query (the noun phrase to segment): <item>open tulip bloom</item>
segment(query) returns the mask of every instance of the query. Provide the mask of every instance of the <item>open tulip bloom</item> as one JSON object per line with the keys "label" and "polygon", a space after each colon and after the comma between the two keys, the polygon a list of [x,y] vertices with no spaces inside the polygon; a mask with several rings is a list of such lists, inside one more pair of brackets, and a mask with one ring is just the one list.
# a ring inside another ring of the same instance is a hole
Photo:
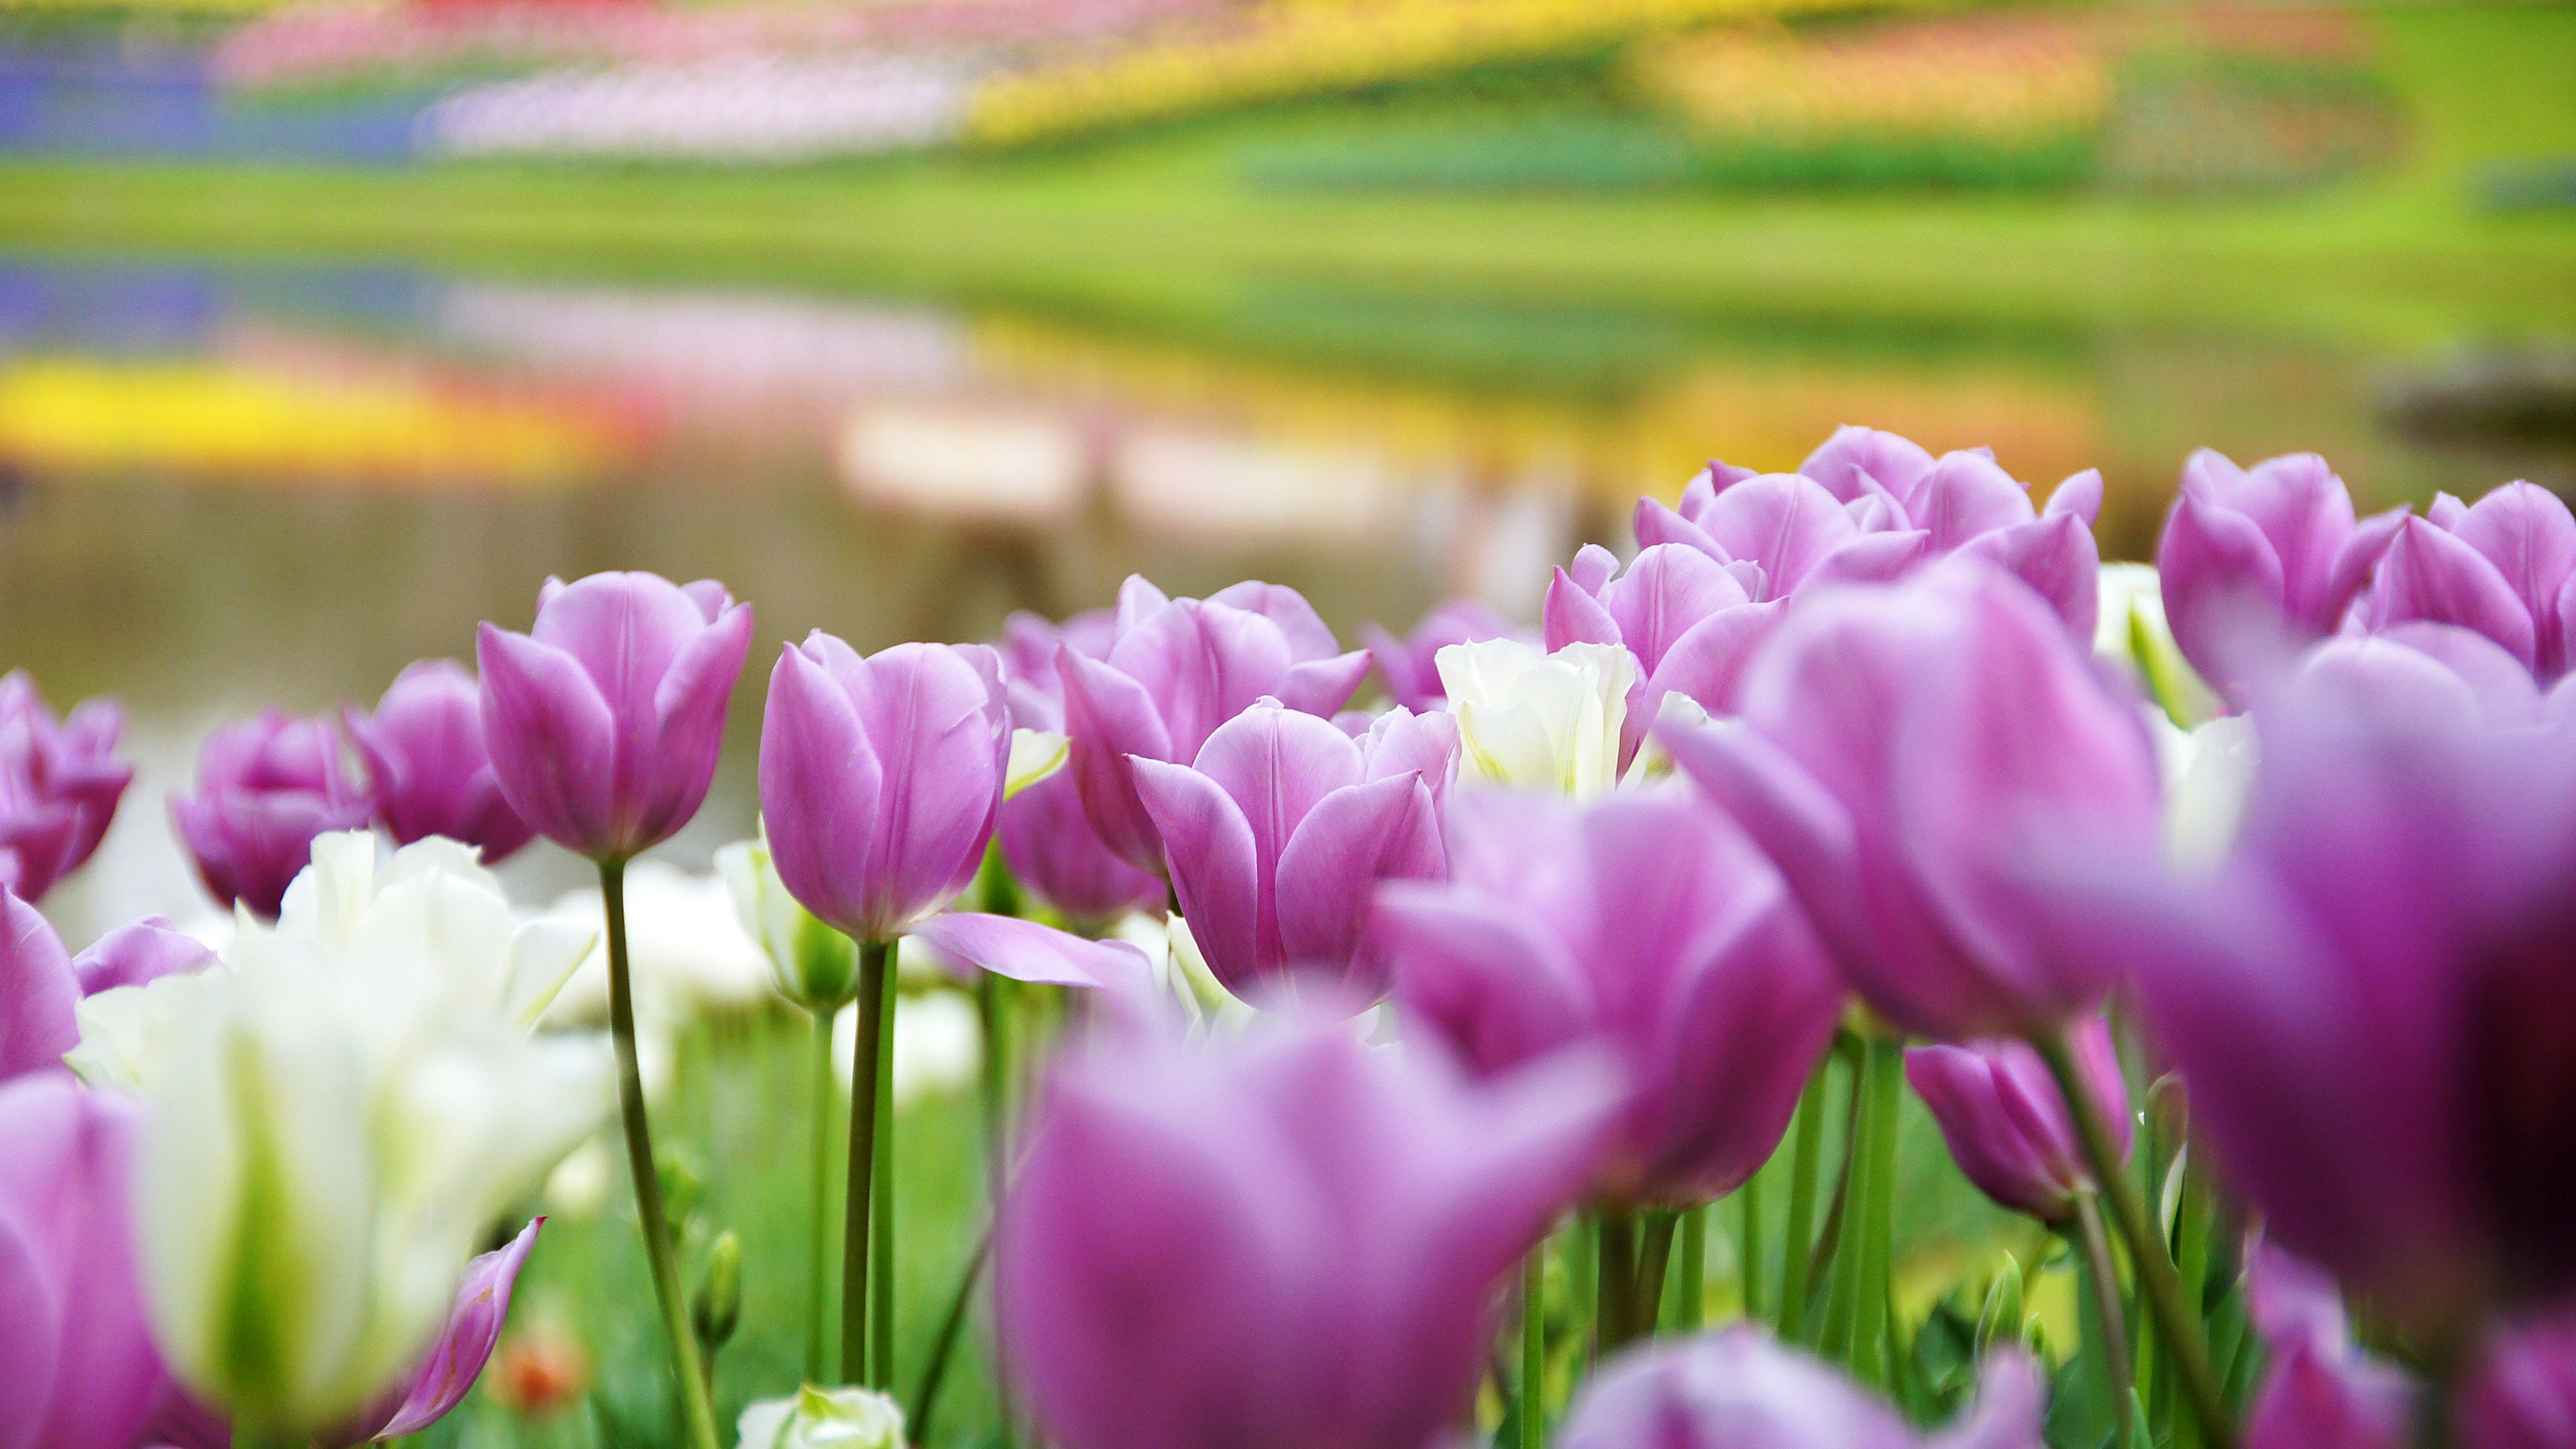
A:
{"label": "open tulip bloom", "polygon": [[[754,617],[721,586],[622,572],[546,583],[525,633],[484,625],[472,661],[405,668],[370,710],[259,715],[213,732],[168,824],[229,923],[140,919],[68,944],[38,902],[98,849],[129,779],[112,704],[53,714],[24,673],[0,677],[0,1449],[328,1449],[411,1438],[469,1402],[488,1359],[509,1368],[464,1434],[519,1444],[515,1421],[591,1397],[591,1420],[533,1432],[716,1449],[1513,1449],[2576,1449],[2576,511],[2527,482],[2367,516],[2323,459],[2192,457],[2150,566],[2099,559],[2100,474],[2034,490],[1993,454],[1845,427],[1790,472],[1720,465],[1633,510],[1634,547],[1559,553],[1536,620],[1453,599],[1370,651],[1349,649],[1295,590],[1259,581],[1178,599],[1140,578],[1062,623],[1014,614],[991,644],[897,643],[867,654],[819,630],[775,656],[758,736],[758,831],[666,897],[639,856],[680,838],[709,796]],[[601,896],[524,912],[489,867],[540,836],[596,866]],[[808,1013],[810,1121],[765,1061],[775,997]],[[596,1141],[615,1104],[644,1255],[622,1252]],[[978,1086],[981,1132],[940,1106],[898,1119],[896,1082]],[[606,1034],[557,994],[595,952],[606,959]],[[638,992],[637,966],[740,983],[729,1000]],[[811,1159],[790,1175],[737,1137],[789,1121]],[[911,1297],[945,1245],[971,1243],[935,1317]],[[986,1194],[968,1222],[930,1185],[980,1172]],[[569,1314],[598,1311],[598,1389]],[[655,1151],[645,1085],[686,1139]],[[504,1338],[514,1291],[546,1319]],[[629,1303],[571,1293],[648,1276]]]}

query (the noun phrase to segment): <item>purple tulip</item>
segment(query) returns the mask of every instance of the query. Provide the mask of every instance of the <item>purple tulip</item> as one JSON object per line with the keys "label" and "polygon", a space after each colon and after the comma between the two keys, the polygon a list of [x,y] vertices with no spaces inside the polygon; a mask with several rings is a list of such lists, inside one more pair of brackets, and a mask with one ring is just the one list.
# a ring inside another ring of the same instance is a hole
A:
{"label": "purple tulip", "polygon": [[2390,1319],[2439,1336],[2498,1303],[2544,1302],[2576,1286],[2576,1115],[2576,999],[2565,964],[2576,948],[2576,813],[2576,737],[2565,728],[2491,729],[2465,684],[2398,651],[2348,656],[2334,672],[2303,672],[2256,712],[2262,765],[2234,852],[2211,879],[2174,881],[2143,871],[2119,871],[2098,883],[2096,952],[2135,971],[2156,1033],[2189,1082],[2196,1128],[2275,1239],[2367,1294]]}
{"label": "purple tulip", "polygon": [[343,721],[367,767],[380,819],[399,846],[440,835],[478,847],[485,865],[499,862],[528,844],[535,832],[504,799],[485,742],[480,689],[472,674],[453,660],[423,660],[407,667],[386,691],[372,716],[348,708]]}
{"label": "purple tulip", "polygon": [[1328,718],[1346,702],[1369,667],[1368,652],[1337,653],[1333,636],[1302,597],[1283,587],[1251,581],[1233,586],[1205,600],[1169,599],[1140,577],[1131,577],[1121,591],[1113,642],[1097,659],[1068,646],[1058,652],[1071,747],[1067,771],[1074,777],[1087,814],[1104,843],[1129,865],[1161,875],[1166,869],[1160,835],[1138,792],[1129,761],[1136,758],[1182,764],[1192,761],[1215,730],[1266,695],[1295,710]]}
{"label": "purple tulip", "polygon": [[2471,630],[2495,642],[2543,680],[2556,680],[2569,670],[2569,621],[2576,613],[2576,517],[2556,495],[2525,481],[2499,486],[2472,507],[2445,493],[2436,498],[2428,518],[2406,518],[2379,562],[2370,593],[2369,618],[2374,631],[2414,620],[2448,624]]}
{"label": "purple tulip", "polygon": [[120,708],[106,700],[85,701],[60,723],[24,670],[0,678],[0,885],[29,901],[40,901],[56,881],[85,863],[101,842],[133,773],[131,768],[113,757],[123,723]]}
{"label": "purple tulip", "polygon": [[2043,1449],[2044,1381],[2036,1364],[2016,1351],[1999,1352],[1985,1359],[1975,1409],[1964,1422],[1945,1432],[1924,1436],[1891,1404],[1871,1395],[1824,1363],[1775,1341],[1757,1326],[1740,1325],[1699,1337],[1639,1348],[1611,1362],[1579,1393],[1556,1449]]}
{"label": "purple tulip", "polygon": [[122,1098],[81,1090],[66,1073],[39,1073],[0,1083],[0,1249],[0,1449],[128,1449],[162,1391],[166,1376],[148,1329],[129,1228],[128,1197],[139,1112]]}
{"label": "purple tulip", "polygon": [[[1906,1051],[1906,1077],[1932,1114],[1960,1170],[1982,1191],[2005,1207],[2054,1225],[2073,1220],[2077,1192],[2097,1185],[2083,1159],[2070,1112],[2045,1062],[2033,1048],[2019,1041],[1992,1039],[1963,1044],[1920,1047]],[[2107,1024],[2097,1017],[2077,1025],[2070,1034],[2077,1061],[2124,1159],[2133,1130],[2120,1066]]]}
{"label": "purple tulip", "polygon": [[973,880],[993,833],[1004,787],[1012,728],[998,654],[986,646],[906,643],[862,659],[843,641],[817,630],[802,645],[786,648],[773,672],[761,746],[760,794],[773,860],[789,892],[818,918],[859,940],[883,941],[944,906]]}
{"label": "purple tulip", "polygon": [[1292,970],[1346,978],[1374,988],[1374,972],[1359,960],[1371,890],[1379,880],[1437,876],[1446,866],[1437,810],[1457,761],[1457,726],[1446,713],[1416,716],[1398,706],[1356,741],[1329,722],[1264,699],[1212,733],[1190,767],[1141,758],[1134,762],[1135,783],[1165,845],[1181,909],[1212,973],[1235,992]]}
{"label": "purple tulip", "polygon": [[1624,646],[1637,661],[1637,683],[1630,689],[1622,742],[1622,765],[1632,756],[1670,694],[1679,693],[1712,713],[1728,713],[1743,666],[1778,623],[1783,601],[1756,602],[1753,596],[1765,577],[1759,566],[1721,563],[1708,552],[1683,544],[1658,544],[1643,548],[1623,572],[1608,550],[1586,545],[1570,568],[1557,569],[1546,600],[1544,646],[1550,653],[1574,641]]}
{"label": "purple tulip", "polygon": [[600,860],[624,860],[672,836],[698,811],[716,768],[727,704],[747,652],[754,615],[712,580],[680,586],[649,572],[593,574],[568,585],[550,578],[541,590],[534,629],[523,636],[484,622],[478,636],[483,733],[502,796],[537,832],[569,850]]}
{"label": "purple tulip", "polygon": [[1786,598],[1806,587],[1832,582],[1890,580],[1915,566],[1924,556],[1925,535],[1897,524],[1893,514],[1881,508],[1864,520],[1820,484],[1799,475],[1755,475],[1718,490],[1703,476],[1686,489],[1679,513],[1651,499],[1640,501],[1633,526],[1641,547],[1685,543],[1724,563],[1750,565],[1759,573],[1744,580],[1756,602]]}
{"label": "purple tulip", "polygon": [[69,955],[52,927],[36,909],[0,887],[0,1080],[28,1073],[62,1068],[62,1058],[81,1042],[75,1009],[82,998],[119,987],[146,985],[162,976],[199,971],[214,959],[211,950],[155,915],[112,930],[76,957]]}
{"label": "purple tulip", "polygon": [[994,1268],[1004,1358],[1049,1442],[1075,1449],[1426,1449],[1466,1412],[1486,1356],[1496,1282],[1583,1185],[1596,1159],[1612,1092],[1599,1063],[1561,1060],[1490,1086],[1462,1084],[1435,1053],[1364,1045],[1342,1021],[1267,1017],[1244,1038],[1193,1039],[1134,1027],[1074,1054],[1054,1071],[1038,1107],[1026,1156],[1000,1208]]}
{"label": "purple tulip", "polygon": [[1585,809],[1552,795],[1486,789],[1463,791],[1451,809],[1454,877],[1449,883],[1392,883],[1380,889],[1373,933],[1393,972],[1402,1020],[1443,1040],[1479,1075],[1501,1074],[1578,1043],[1591,1045],[1625,1069],[1620,1132],[1594,1189],[1612,1202],[1695,1203],[1732,1191],[1765,1162],[1783,1134],[1805,1081],[1831,1041],[1843,991],[1770,865],[1732,825],[1678,794],[1612,796]]}
{"label": "purple tulip", "polygon": [[2404,1449],[2411,1441],[2417,1393],[2403,1373],[2369,1359],[2353,1342],[2339,1292],[2327,1274],[2266,1242],[2256,1249],[2248,1270],[2248,1308],[2271,1361],[2246,1423],[2245,1449]]}
{"label": "purple tulip", "polygon": [[1361,625],[1359,632],[1395,704],[1417,714],[1437,711],[1445,705],[1445,691],[1436,666],[1437,650],[1450,645],[1512,636],[1517,631],[1500,613],[1477,599],[1460,598],[1447,601],[1426,612],[1403,640],[1375,623]]}
{"label": "purple tulip", "polygon": [[1852,988],[1902,1030],[1939,1039],[2031,1035],[2088,1012],[2111,982],[2107,963],[2074,946],[2066,891],[2046,876],[2067,858],[2153,859],[2159,846],[2161,783],[2137,702],[2114,693],[2052,612],[2020,582],[1974,559],[1948,560],[1902,586],[1842,589],[1801,606],[1752,666],[1741,692],[1742,720],[1661,733],[1678,764],[1739,819],[1778,864]]}
{"label": "purple tulip", "polygon": [[2467,1449],[2576,1449],[2576,1319],[2561,1313],[2551,1319],[2518,1326],[2489,1345],[2452,1410],[2456,1432]]}
{"label": "purple tulip", "polygon": [[2344,482],[2316,454],[2283,455],[2244,470],[2215,451],[2203,449],[2190,458],[2156,552],[2165,610],[2177,644],[2194,668],[2239,704],[2270,659],[2309,641],[2334,635],[2407,515],[2403,507],[2359,520]]}
{"label": "purple tulip", "polygon": [[290,718],[272,708],[256,719],[221,728],[208,737],[199,756],[196,795],[171,800],[173,821],[208,890],[224,905],[240,904],[263,918],[275,919],[288,884],[310,863],[312,840],[324,833],[364,828],[374,813],[374,803],[350,769],[339,733],[326,718]]}
{"label": "purple tulip", "polygon": [[[1072,771],[1064,770],[1026,787],[1004,802],[997,833],[1002,854],[1020,886],[1069,919],[1095,929],[1137,910],[1159,910],[1169,897],[1162,879],[1125,862],[1109,849],[1088,821]],[[1057,664],[1058,648],[1070,648],[1093,659],[1103,656],[1114,638],[1115,620],[1109,611],[1091,611],[1068,618],[1061,627],[1030,613],[1013,614],[999,643],[1014,726],[1061,731],[1064,727],[1063,691]]]}

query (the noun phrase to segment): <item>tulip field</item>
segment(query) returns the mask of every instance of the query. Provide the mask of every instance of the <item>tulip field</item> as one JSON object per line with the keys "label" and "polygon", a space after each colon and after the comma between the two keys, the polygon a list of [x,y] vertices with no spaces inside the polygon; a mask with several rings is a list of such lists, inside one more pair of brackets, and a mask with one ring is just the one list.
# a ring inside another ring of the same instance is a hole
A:
{"label": "tulip field", "polygon": [[[1296,590],[1258,581],[1176,598],[1142,577],[1061,621],[1019,614],[994,643],[903,642],[865,656],[820,629],[778,647],[757,729],[760,829],[692,878],[657,857],[706,802],[736,679],[781,627],[719,583],[620,571],[543,583],[533,605],[334,716],[264,712],[210,732],[168,825],[227,920],[144,919],[66,942],[35,904],[91,864],[133,778],[113,701],[56,712],[24,672],[0,682],[0,1144],[1,1430],[45,1449],[420,1444],[1496,1449],[2542,1447],[2576,1443],[2564,1150],[2576,513],[2531,483],[2363,515],[2325,458],[2191,456],[2149,564],[2101,558],[2099,472],[2034,487],[1976,448],[1936,456],[1897,434],[1847,426],[1782,474],[1710,462],[1671,504],[1638,502],[1630,553],[1587,544],[1553,568],[1534,627],[1462,600],[1350,649]],[[487,866],[532,850],[585,860],[599,887],[540,908]]]}

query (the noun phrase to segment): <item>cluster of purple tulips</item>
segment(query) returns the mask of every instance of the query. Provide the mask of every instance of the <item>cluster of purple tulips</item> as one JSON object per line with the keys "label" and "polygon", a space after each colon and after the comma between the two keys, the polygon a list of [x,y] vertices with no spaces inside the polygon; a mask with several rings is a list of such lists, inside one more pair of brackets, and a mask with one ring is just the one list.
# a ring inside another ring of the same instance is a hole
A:
{"label": "cluster of purple tulips", "polygon": [[[2576,1447],[2576,682],[2576,515],[2531,484],[2364,518],[2322,459],[2190,460],[2149,580],[2097,557],[2098,474],[2034,496],[1981,449],[1937,457],[1894,435],[1846,428],[1789,475],[1710,465],[1672,507],[1639,504],[1633,557],[1589,546],[1556,573],[1536,631],[1462,603],[1350,652],[1295,591],[1249,582],[1194,600],[1131,579],[1112,608],[1055,623],[1017,616],[996,646],[904,643],[868,656],[819,631],[777,658],[759,748],[763,838],[742,860],[784,994],[815,1016],[819,1099],[836,1110],[830,1020],[858,1007],[837,1306],[818,1147],[806,1389],[743,1415],[744,1445],[926,1445],[954,1332],[987,1261],[1009,1434],[1068,1449],[1903,1449]],[[210,1353],[187,1323],[206,1306],[156,1280],[150,1105],[96,1080],[98,996],[239,970],[154,920],[70,956],[29,904],[96,847],[126,783],[113,708],[88,703],[61,725],[17,675],[0,696],[0,1449],[355,1443],[417,1431],[462,1400],[490,1352],[536,1226],[435,1281],[454,1303],[337,1398],[292,1393],[310,1335],[239,1271]],[[616,573],[545,586],[530,633],[483,625],[476,662],[411,668],[370,715],[253,721],[215,734],[173,821],[210,891],[252,924],[334,909],[321,841],[367,830],[506,856],[539,835],[599,865],[622,1126],[669,1356],[675,1443],[718,1449],[708,1339],[665,1215],[637,1054],[622,875],[700,809],[754,618],[719,586]],[[988,1072],[994,1214],[938,1348],[896,1410],[889,1054],[898,941],[910,935],[979,995],[990,1050],[1035,1069]],[[1927,1302],[1895,1261],[1909,1088],[1967,1179],[2031,1231]],[[278,1103],[228,1130],[300,1131]]]}

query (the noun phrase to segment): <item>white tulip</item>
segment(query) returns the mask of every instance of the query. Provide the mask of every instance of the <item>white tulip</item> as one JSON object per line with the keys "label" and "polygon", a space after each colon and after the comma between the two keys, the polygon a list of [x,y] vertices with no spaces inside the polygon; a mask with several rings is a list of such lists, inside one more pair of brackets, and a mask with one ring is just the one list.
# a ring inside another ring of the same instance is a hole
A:
{"label": "white tulip", "polygon": [[1067,761],[1069,754],[1069,737],[1062,733],[1022,727],[1013,731],[1007,769],[1004,795],[1006,799],[1056,773]]}
{"label": "white tulip", "polygon": [[1590,798],[1617,785],[1628,692],[1637,680],[1635,658],[1619,646],[1571,643],[1549,655],[1518,639],[1496,639],[1444,647],[1434,656],[1452,712],[1456,714],[1466,765],[1487,780],[1513,787],[1555,789],[1577,798]]}
{"label": "white tulip", "polygon": [[2219,699],[2182,655],[2165,614],[2158,571],[2151,565],[2135,563],[2105,563],[2100,566],[2099,606],[2093,647],[2096,656],[2124,666],[2178,727],[2188,729],[2207,721],[2218,713]]}
{"label": "white tulip", "polygon": [[2164,779],[2166,840],[2169,858],[2187,869],[2215,867],[2234,847],[2253,788],[2259,764],[2258,739],[2250,716],[2228,716],[2208,721],[2186,734],[2150,710],[2150,727],[2156,727],[2159,762]]}
{"label": "white tulip", "polygon": [[457,1279],[493,1222],[604,1119],[614,1099],[613,1061],[601,1039],[531,1037],[528,1027],[587,943],[579,934],[519,919],[468,850],[447,841],[420,842],[381,862],[368,836],[324,836],[273,929],[246,924],[213,969],[134,991],[135,1007],[92,1013],[98,1057],[126,1038],[158,1040],[130,1052],[127,1076],[152,1106],[137,1163],[137,1226],[157,1341],[175,1373],[209,1403],[259,1430],[308,1435],[356,1414],[410,1366],[444,1319]]}
{"label": "white tulip", "polygon": [[765,837],[722,847],[714,861],[728,889],[740,924],[757,944],[769,966],[777,991],[808,1010],[832,1011],[853,998],[858,990],[857,949],[855,943],[808,912],[787,890],[775,869]]}
{"label": "white tulip", "polygon": [[808,1385],[792,1396],[756,1402],[745,1409],[738,1421],[738,1449],[903,1449],[904,1415],[891,1396],[855,1387],[828,1389]]}

